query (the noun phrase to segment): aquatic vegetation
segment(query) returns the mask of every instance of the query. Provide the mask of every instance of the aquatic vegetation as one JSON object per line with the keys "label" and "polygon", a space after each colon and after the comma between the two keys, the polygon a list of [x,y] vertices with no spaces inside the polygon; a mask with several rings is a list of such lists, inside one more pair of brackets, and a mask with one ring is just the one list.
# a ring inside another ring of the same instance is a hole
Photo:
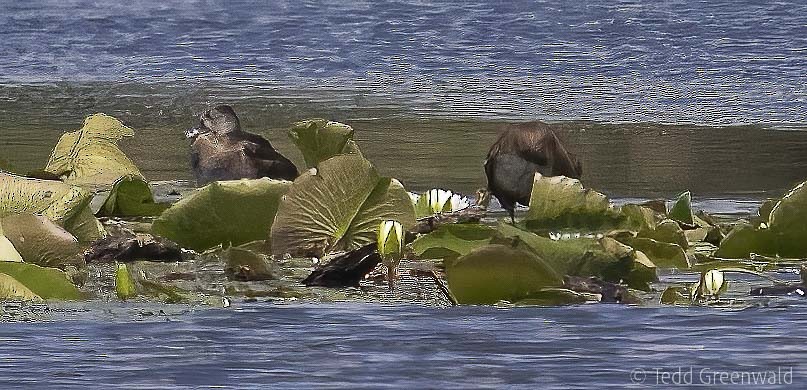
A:
{"label": "aquatic vegetation", "polygon": [[127,267],[123,262],[116,265],[115,278],[115,292],[119,299],[126,300],[137,296],[137,291],[134,283]]}
{"label": "aquatic vegetation", "polygon": [[289,136],[301,152],[309,169],[315,167],[321,162],[340,154],[361,154],[358,147],[353,140],[354,131],[350,126],[340,123],[323,119],[311,119],[295,123],[289,132]]}
{"label": "aquatic vegetation", "polygon": [[27,213],[41,215],[49,219],[72,234],[81,242],[90,242],[104,236],[106,232],[90,210],[90,203],[92,196],[87,190],[57,181],[44,180],[25,178],[0,172],[0,218],[14,214],[23,214]]}
{"label": "aquatic vegetation", "polygon": [[274,254],[289,253],[293,255],[322,257],[326,253],[343,250],[352,250],[376,241],[378,224],[383,220],[398,220],[406,230],[415,224],[415,213],[408,194],[401,183],[394,179],[380,176],[369,161],[358,155],[337,155],[321,163],[317,167],[310,169],[294,181],[280,204],[271,231],[272,250]]}
{"label": "aquatic vegetation", "polygon": [[84,264],[84,260],[81,254],[82,249],[75,237],[44,217],[30,214],[18,214],[0,218],[0,223],[3,227],[3,234],[8,239],[25,262],[50,267],[60,267],[70,264],[79,266]]}
{"label": "aquatic vegetation", "polygon": [[116,142],[125,137],[130,137],[134,135],[134,131],[113,117],[99,113],[87,117],[82,128],[76,131],[63,134],[54,149],[44,170],[60,177],[67,183],[94,189],[108,187],[122,176],[128,176],[143,177],[136,165],[117,147]]}
{"label": "aquatic vegetation", "polygon": [[82,298],[82,294],[71,282],[68,277],[64,272],[57,269],[46,267],[42,267],[32,264],[12,262],[0,262],[0,274],[5,274],[17,281],[39,297],[43,299],[66,300],[78,300]]}
{"label": "aquatic vegetation", "polygon": [[0,222],[0,261],[17,262],[24,262],[21,256],[13,245],[4,234],[2,227],[1,219]]}
{"label": "aquatic vegetation", "polygon": [[421,195],[409,193],[415,205],[416,216],[418,219],[438,214],[460,211],[471,206],[468,198],[449,190],[437,189],[432,189],[425,192]]}
{"label": "aquatic vegetation", "polygon": [[155,202],[151,189],[141,176],[126,175],[117,179],[113,185],[108,195],[96,215],[101,216],[124,216],[128,217],[137,216],[156,216],[161,214],[165,210],[170,207],[170,204],[160,203]]}
{"label": "aquatic vegetation", "polygon": [[591,231],[615,227],[624,222],[625,218],[619,211],[610,204],[608,199],[605,195],[589,189],[584,189],[579,180],[562,176],[544,177],[540,173],[536,173],[530,200],[530,206],[525,219],[526,228],[539,231],[543,230],[584,228]]}
{"label": "aquatic vegetation", "polygon": [[560,275],[542,259],[529,251],[498,244],[492,244],[478,248],[446,265],[446,276],[451,292],[460,304],[493,304],[500,301],[516,302],[537,295],[545,288],[560,287],[563,281]]}
{"label": "aquatic vegetation", "polygon": [[397,269],[400,261],[403,255],[404,243],[404,234],[403,227],[400,222],[393,220],[386,220],[381,222],[378,228],[377,249],[383,263],[387,268],[387,278],[390,289],[392,289],[397,278]]}
{"label": "aquatic vegetation", "polygon": [[685,191],[678,196],[676,201],[668,213],[669,218],[681,223],[689,225],[693,225],[694,223],[691,207],[691,195],[689,191]]}
{"label": "aquatic vegetation", "polygon": [[[753,254],[784,257],[799,258],[807,257],[807,202],[807,182],[803,182],[791,190],[771,208],[766,222],[761,223],[756,227],[746,224],[741,224],[735,227],[721,242],[715,256],[730,258],[746,258]],[[760,217],[769,212],[760,209]]]}
{"label": "aquatic vegetation", "polygon": [[499,233],[492,227],[480,224],[449,224],[438,228],[438,229],[428,234],[422,235],[414,240],[411,244],[412,249],[417,257],[423,259],[440,259],[449,261],[469,253],[473,250],[488,244],[491,244]]}
{"label": "aquatic vegetation", "polygon": [[220,245],[238,245],[252,241],[265,239],[275,219],[282,197],[290,188],[291,182],[265,178],[263,179],[213,182],[177,202],[159,216],[153,223],[152,232],[169,239],[185,247],[200,251]]}

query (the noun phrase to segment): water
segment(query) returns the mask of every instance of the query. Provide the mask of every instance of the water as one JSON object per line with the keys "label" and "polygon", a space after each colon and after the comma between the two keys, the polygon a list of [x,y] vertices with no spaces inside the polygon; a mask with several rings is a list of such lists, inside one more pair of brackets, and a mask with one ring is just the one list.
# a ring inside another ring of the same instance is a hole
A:
{"label": "water", "polygon": [[[527,388],[560,388],[568,386],[607,388],[631,387],[631,371],[645,370],[644,383],[655,385],[657,373],[694,369],[690,383],[702,384],[701,373],[722,372],[793,369],[792,382],[796,387],[807,382],[806,353],[802,347],[807,340],[807,330],[796,325],[807,319],[806,307],[801,303],[728,311],[700,308],[643,308],[612,305],[590,305],[555,308],[519,308],[465,307],[448,309],[354,304],[322,305],[249,304],[238,308],[140,317],[135,323],[115,317],[101,322],[86,313],[53,313],[63,321],[2,326],[0,362],[2,388],[29,386],[86,386],[109,388],[172,388],[221,386],[227,388],[385,388],[498,388],[516,386]],[[97,311],[116,310],[101,306]]]}
{"label": "water", "polygon": [[[99,111],[115,116],[136,130],[136,137],[120,144],[150,180],[189,180],[185,131],[206,106],[217,103],[233,104],[247,130],[262,134],[299,165],[302,159],[284,133],[294,121],[320,116],[350,124],[365,155],[386,175],[397,177],[411,190],[445,187],[467,193],[485,185],[481,162],[503,123],[538,119],[551,122],[584,164],[584,183],[623,202],[693,192],[695,207],[722,213],[748,214],[766,197],[779,196],[807,174],[807,3],[734,1],[460,2],[453,4],[412,1],[317,4],[310,2],[184,2],[0,1],[0,163],[20,172],[41,168],[62,132],[79,128],[85,116]],[[507,309],[472,307],[439,309],[417,306],[236,304],[237,309],[205,310],[174,306],[140,309],[136,305],[93,303],[89,309],[46,312],[33,324],[0,324],[0,382],[3,388],[50,386],[152,388],[211,386],[252,387],[493,387],[630,386],[632,369],[646,370],[645,383],[653,385],[661,373],[694,367],[696,385],[702,369],[727,372],[793,368],[793,383],[804,383],[805,303],[790,298],[748,309],[597,306]]]}

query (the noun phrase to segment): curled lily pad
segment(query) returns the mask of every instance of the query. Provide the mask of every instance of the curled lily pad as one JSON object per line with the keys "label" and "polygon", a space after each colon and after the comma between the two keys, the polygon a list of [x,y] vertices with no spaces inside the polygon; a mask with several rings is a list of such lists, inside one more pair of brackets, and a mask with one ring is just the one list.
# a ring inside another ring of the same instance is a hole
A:
{"label": "curled lily pad", "polygon": [[157,216],[171,206],[166,203],[155,203],[151,189],[148,184],[139,176],[126,175],[119,178],[114,184],[109,194],[97,214],[100,216],[123,216],[127,217],[136,216]]}
{"label": "curled lily pad", "polygon": [[26,178],[0,172],[0,218],[15,214],[35,214],[44,216],[74,235],[81,242],[91,242],[106,235],[104,229],[92,213],[89,207],[91,195],[87,190],[57,181],[43,180]]}
{"label": "curled lily pad", "polygon": [[197,250],[204,250],[220,245],[237,245],[265,238],[275,218],[282,195],[288,191],[291,182],[263,178],[255,180],[241,180],[213,182],[182,199],[161,214],[152,224],[152,233],[169,239],[185,247]]}
{"label": "curled lily pad", "polygon": [[79,266],[84,264],[84,260],[81,254],[82,250],[76,238],[43,216],[37,216],[30,214],[17,214],[0,219],[5,235],[19,253],[25,262],[50,267],[58,267],[70,264]]}
{"label": "curled lily pad", "polygon": [[271,229],[272,251],[276,254],[308,255],[321,256],[326,253],[342,250],[354,250],[377,240],[377,226],[384,220],[394,220],[400,222],[406,230],[415,224],[414,209],[407,192],[398,180],[380,176],[370,162],[358,155],[340,155],[319,163],[319,167],[310,169],[295,180],[278,208],[277,215]]}
{"label": "curled lily pad", "polygon": [[536,255],[528,251],[503,245],[494,244],[478,248],[452,262],[447,264],[446,273],[449,289],[459,304],[491,304],[501,301],[515,302],[527,299],[534,295],[541,296],[540,292],[544,289],[550,287],[560,287],[563,282],[561,277],[552,268]]}
{"label": "curled lily pad", "polygon": [[0,300],[7,299],[14,299],[30,301],[40,301],[42,299],[21,283],[12,277],[6,274],[0,273]]}
{"label": "curled lily pad", "polygon": [[637,250],[643,252],[658,268],[667,268],[688,269],[691,265],[687,256],[682,247],[676,244],[658,241],[648,238],[637,237],[633,238],[620,238],[621,241]]}
{"label": "curled lily pad", "polygon": [[477,224],[447,224],[441,226],[431,233],[421,236],[414,240],[411,244],[413,250],[418,257],[422,259],[439,259],[452,260],[482,246],[492,243],[494,237],[497,233],[495,229],[488,226]]}
{"label": "curled lily pad", "polygon": [[312,119],[295,123],[289,133],[289,136],[302,153],[307,166],[310,168],[316,167],[319,163],[339,154],[357,154],[361,155],[357,146],[353,140],[354,130],[349,126],[344,124],[323,119]]}
{"label": "curled lily pad", "polygon": [[76,131],[63,134],[54,149],[47,164],[45,171],[64,178],[64,182],[96,189],[110,186],[123,176],[143,177],[134,163],[117,147],[116,142],[125,137],[131,137],[134,133],[132,129],[124,125],[114,117],[99,113],[87,117],[82,128]]}
{"label": "curled lily pad", "polygon": [[807,197],[807,182],[803,182],[791,190],[779,201],[772,208],[767,222],[755,227],[744,224],[736,226],[721,242],[715,256],[730,258],[742,258],[749,257],[751,253],[762,255],[796,258],[802,258],[807,257]]}
{"label": "curled lily pad", "polygon": [[676,201],[668,213],[668,217],[671,219],[687,225],[694,225],[693,215],[691,209],[691,195],[689,191],[685,191],[678,196]]}
{"label": "curled lily pad", "polygon": [[44,299],[69,300],[77,300],[83,298],[78,289],[72,284],[64,272],[54,268],[41,267],[33,264],[9,262],[0,262],[0,273],[8,275],[15,279],[35,294]]}
{"label": "curled lily pad", "polygon": [[0,261],[18,262],[22,262],[23,260],[21,256],[13,245],[4,234],[2,227],[2,223],[0,223]]}
{"label": "curled lily pad", "polygon": [[589,189],[584,189],[579,180],[563,176],[545,177],[536,172],[530,200],[530,207],[525,219],[526,226],[530,229],[536,230],[549,230],[575,228],[592,231],[617,226],[624,222],[625,217],[612,206],[605,195]]}
{"label": "curled lily pad", "polygon": [[685,249],[688,247],[688,241],[685,233],[677,222],[669,219],[665,219],[654,226],[649,226],[638,231],[638,237],[653,239],[657,241],[676,244]]}

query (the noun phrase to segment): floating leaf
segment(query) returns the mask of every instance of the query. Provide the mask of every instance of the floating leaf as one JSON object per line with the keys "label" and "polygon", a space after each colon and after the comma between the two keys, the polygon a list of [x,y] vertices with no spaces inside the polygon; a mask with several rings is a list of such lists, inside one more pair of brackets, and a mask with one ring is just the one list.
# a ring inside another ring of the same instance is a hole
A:
{"label": "floating leaf", "polygon": [[243,281],[266,280],[274,279],[275,276],[270,268],[264,255],[239,247],[229,247],[221,253],[226,262],[225,269],[225,274],[231,279]]}
{"label": "floating leaf", "polygon": [[774,256],[794,258],[802,258],[807,257],[807,207],[807,182],[803,182],[788,192],[771,210],[767,223],[762,225],[758,228],[745,224],[738,225],[723,239],[715,256],[730,258],[742,258],[749,257],[751,253],[769,256]]}
{"label": "floating leaf", "polygon": [[22,262],[23,260],[21,256],[13,245],[4,234],[2,227],[2,223],[0,223],[0,261],[18,262]]}
{"label": "floating leaf", "polygon": [[549,287],[561,287],[562,279],[549,265],[531,252],[502,245],[486,245],[471,252],[459,258],[455,261],[447,264],[446,273],[449,289],[460,304],[491,304],[501,301],[515,302],[529,298],[533,295],[538,295],[542,289]]}
{"label": "floating leaf", "polygon": [[648,238],[661,242],[672,243],[676,244],[685,249],[688,247],[688,242],[685,233],[677,222],[669,219],[667,219],[658,223],[657,225],[644,228],[638,231],[637,237]]}
{"label": "floating leaf", "polygon": [[118,298],[125,301],[136,296],[137,292],[135,285],[129,272],[126,264],[120,262],[117,266],[115,276],[115,287]]}
{"label": "floating leaf", "polygon": [[636,237],[625,239],[620,238],[620,241],[630,246],[639,251],[643,252],[657,267],[664,268],[670,268],[687,269],[691,266],[684,250],[677,244],[662,242],[647,238]]}
{"label": "floating leaf", "polygon": [[90,242],[105,236],[105,230],[91,212],[89,206],[91,199],[91,194],[86,190],[57,181],[31,179],[0,172],[0,218],[15,214],[35,214],[44,216],[74,235],[81,242]]}
{"label": "floating leaf", "polygon": [[32,301],[39,301],[43,299],[37,295],[21,283],[12,277],[6,274],[0,273],[0,300],[9,299]]}
{"label": "floating leaf", "polygon": [[340,250],[352,250],[376,241],[377,227],[382,220],[398,220],[406,230],[415,224],[414,210],[408,194],[399,181],[393,179],[380,177],[369,161],[357,155],[340,155],[322,162],[319,167],[310,169],[295,180],[281,203],[271,230],[271,240],[274,254],[313,255],[320,256],[325,253]]}
{"label": "floating leaf", "polygon": [[25,262],[50,267],[58,267],[69,264],[76,265],[84,265],[84,260],[81,255],[82,249],[75,237],[55,224],[45,217],[28,214],[17,214],[0,219],[5,235]]}
{"label": "floating leaf", "polygon": [[254,180],[241,180],[213,182],[178,202],[161,214],[154,222],[152,228],[153,233],[169,239],[183,246],[196,250],[204,250],[219,245],[236,245],[265,238],[275,218],[282,195],[289,189],[291,182],[263,178]]}
{"label": "floating leaf", "polygon": [[120,178],[115,182],[110,192],[98,213],[99,216],[121,216],[125,217],[140,216],[157,216],[170,207],[170,204],[164,203],[155,203],[151,189],[148,184],[142,178],[137,176],[128,175]]}
{"label": "floating leaf", "polygon": [[530,200],[530,207],[525,218],[526,226],[530,229],[546,230],[551,229],[581,228],[591,231],[616,226],[624,222],[625,217],[612,207],[605,195],[589,189],[584,189],[579,180],[563,176],[543,177],[540,173],[536,173]]}
{"label": "floating leaf", "polygon": [[311,168],[315,167],[321,162],[340,154],[360,154],[358,148],[352,139],[354,131],[350,126],[336,122],[330,121],[323,119],[313,119],[295,123],[289,133],[290,138],[300,150],[308,167]]}
{"label": "floating leaf", "polygon": [[482,246],[492,243],[496,230],[488,226],[477,224],[446,224],[440,226],[434,231],[428,234],[420,236],[411,243],[412,249],[419,258],[424,259],[441,259],[452,260]]}
{"label": "floating leaf", "polygon": [[0,262],[0,273],[8,275],[15,279],[35,294],[44,299],[69,300],[77,300],[83,298],[78,289],[72,284],[65,273],[57,269],[42,267],[33,264],[9,262]]}
{"label": "floating leaf", "polygon": [[694,223],[691,208],[691,195],[689,191],[685,191],[678,196],[675,203],[668,213],[669,218],[671,219],[687,225],[693,225]]}
{"label": "floating leaf", "polygon": [[109,187],[122,176],[131,176],[143,178],[142,174],[131,160],[117,147],[116,142],[125,137],[131,137],[134,133],[132,129],[125,126],[115,118],[104,114],[94,114],[85,119],[83,127],[79,130],[63,134],[54,149],[44,170],[55,175],[64,177],[65,182],[95,189]]}

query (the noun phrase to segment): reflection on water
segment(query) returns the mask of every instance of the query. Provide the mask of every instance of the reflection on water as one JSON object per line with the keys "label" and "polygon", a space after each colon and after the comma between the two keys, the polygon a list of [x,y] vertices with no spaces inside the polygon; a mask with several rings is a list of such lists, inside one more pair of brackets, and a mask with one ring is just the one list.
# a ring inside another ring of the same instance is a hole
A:
{"label": "reflection on water", "polygon": [[[224,102],[234,106],[246,130],[263,134],[282,152],[301,165],[303,160],[286,135],[291,122],[312,117],[322,117],[347,123],[355,128],[358,142],[365,154],[386,174],[399,178],[413,191],[440,186],[467,193],[485,185],[482,164],[489,146],[495,139],[503,121],[483,121],[439,119],[414,115],[403,106],[376,101],[359,91],[326,91],[271,89],[232,89],[214,85],[106,84],[108,83],[0,87],[0,156],[22,171],[43,167],[50,151],[63,131],[77,129],[86,115],[102,112],[115,116],[136,130],[136,137],[122,142],[122,147],[151,180],[189,179],[188,148],[183,131],[195,124],[197,114],[210,104]],[[584,163],[584,184],[613,196],[624,197],[670,197],[687,188],[697,197],[760,197],[779,194],[807,176],[807,131],[777,130],[758,127],[725,127],[667,126],[648,124],[598,124],[590,122],[560,122],[557,130]]]}

